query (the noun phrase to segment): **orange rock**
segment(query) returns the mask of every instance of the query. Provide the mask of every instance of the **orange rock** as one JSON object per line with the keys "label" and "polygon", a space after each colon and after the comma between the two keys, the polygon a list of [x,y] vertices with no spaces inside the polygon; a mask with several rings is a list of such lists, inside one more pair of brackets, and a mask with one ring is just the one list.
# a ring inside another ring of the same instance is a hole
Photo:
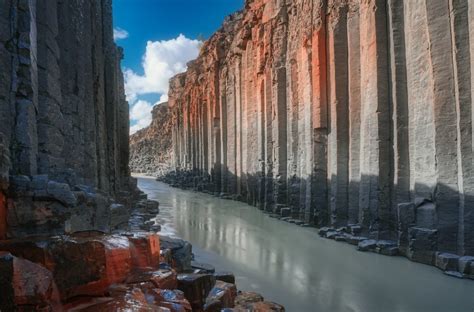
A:
{"label": "orange rock", "polygon": [[215,286],[211,290],[206,300],[206,303],[204,307],[204,311],[213,311],[218,307],[218,311],[224,308],[231,308],[234,306],[234,302],[237,295],[237,289],[235,284],[228,283],[218,280],[217,279]]}
{"label": "orange rock", "polygon": [[111,297],[109,298],[101,298],[101,300],[94,299],[89,301],[89,304],[85,303],[79,304],[81,305],[72,306],[66,311],[70,312],[84,311],[91,312],[102,312],[131,311],[146,312],[150,311],[161,312],[169,312],[169,309],[161,307],[148,303],[144,293],[138,288],[126,288],[119,287],[112,290]]}
{"label": "orange rock", "polygon": [[52,273],[43,267],[27,260],[15,257],[7,252],[0,252],[0,311],[24,310],[23,307],[29,310],[42,311],[61,311],[62,309],[60,302],[58,290],[54,281]]}
{"label": "orange rock", "polygon": [[156,268],[159,266],[160,260],[160,242],[158,234],[144,232],[142,233],[135,233],[127,236],[131,245],[132,263],[135,268],[145,268],[149,267]]}
{"label": "orange rock", "polygon": [[167,308],[174,312],[185,312],[192,311],[191,305],[185,297],[183,292],[179,290],[157,289],[155,292],[157,296],[157,305]]}
{"label": "orange rock", "polygon": [[52,272],[56,283],[60,289],[61,297],[65,299],[82,295],[102,295],[111,284],[123,282],[130,273],[132,266],[129,242],[127,238],[117,235],[106,236],[95,233],[84,233],[79,235],[56,238],[40,239],[29,241],[23,241],[17,240],[0,242],[0,249],[9,251],[15,255],[23,257],[31,261],[41,264]]}
{"label": "orange rock", "polygon": [[175,271],[171,270],[160,269],[155,271],[145,271],[137,272],[129,276],[126,281],[129,284],[135,284],[145,282],[151,282],[156,288],[165,289],[173,289],[177,288],[177,275]]}
{"label": "orange rock", "polygon": [[257,293],[253,292],[240,291],[235,299],[235,306],[258,302],[264,301],[264,297],[261,295]]}

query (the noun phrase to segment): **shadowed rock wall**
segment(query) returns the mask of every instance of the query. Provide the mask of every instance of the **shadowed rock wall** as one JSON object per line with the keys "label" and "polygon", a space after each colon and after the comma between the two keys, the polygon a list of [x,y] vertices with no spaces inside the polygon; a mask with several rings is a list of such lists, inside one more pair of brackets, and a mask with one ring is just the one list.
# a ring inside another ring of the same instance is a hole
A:
{"label": "shadowed rock wall", "polygon": [[[128,135],[129,129],[128,106],[125,99],[120,63],[122,52],[113,41],[112,0],[91,1],[67,0],[0,0],[0,238],[7,236],[43,233],[52,234],[64,231],[65,227],[81,229],[80,222],[75,226],[66,221],[71,211],[65,207],[75,207],[81,200],[82,195],[101,192],[106,196],[113,195],[129,186],[128,151]],[[91,211],[95,197],[79,210]],[[73,193],[82,190],[82,194]],[[7,194],[8,201],[3,200]]]}
{"label": "shadowed rock wall", "polygon": [[220,193],[228,193],[268,211],[278,212],[282,207],[289,206],[293,217],[318,226],[329,225],[336,227],[357,224],[373,238],[398,240],[402,252],[409,246],[430,252],[437,250],[461,254],[474,254],[474,201],[472,97],[474,88],[474,5],[471,1],[421,0],[247,0],[243,11],[233,14],[204,45],[198,59],[190,63],[187,72],[172,79],[169,104],[172,110],[174,163],[179,175],[201,188]]}

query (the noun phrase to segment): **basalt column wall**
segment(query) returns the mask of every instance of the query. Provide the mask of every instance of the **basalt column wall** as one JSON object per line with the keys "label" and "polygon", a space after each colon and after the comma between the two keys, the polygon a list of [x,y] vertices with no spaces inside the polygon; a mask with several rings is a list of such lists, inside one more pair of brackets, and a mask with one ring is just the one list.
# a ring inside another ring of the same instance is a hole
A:
{"label": "basalt column wall", "polygon": [[[91,1],[61,0],[0,0],[0,239],[6,235],[17,236],[25,232],[12,230],[15,226],[29,228],[33,235],[36,226],[51,228],[54,222],[60,223],[65,220],[48,220],[64,213],[44,205],[35,211],[33,202],[52,200],[74,207],[76,197],[70,192],[88,189],[89,194],[98,190],[107,195],[115,195],[130,184],[128,164],[128,106],[125,98],[120,64],[122,52],[113,41],[112,0]],[[30,202],[24,203],[24,195]],[[5,196],[11,198],[7,202]]]}
{"label": "basalt column wall", "polygon": [[327,0],[248,0],[243,10],[230,16],[223,25],[204,45],[198,59],[190,63],[187,72],[172,79],[169,101],[173,116],[174,167],[185,176],[192,177],[193,186],[214,192],[231,194],[262,209],[278,213],[284,207],[290,207],[292,217],[310,224],[335,226],[359,225],[364,233],[378,239],[397,240],[401,251],[422,262],[425,254],[417,254],[417,246],[430,253],[437,250],[462,254],[474,254],[474,199],[472,98],[474,94],[474,2],[466,0]]}

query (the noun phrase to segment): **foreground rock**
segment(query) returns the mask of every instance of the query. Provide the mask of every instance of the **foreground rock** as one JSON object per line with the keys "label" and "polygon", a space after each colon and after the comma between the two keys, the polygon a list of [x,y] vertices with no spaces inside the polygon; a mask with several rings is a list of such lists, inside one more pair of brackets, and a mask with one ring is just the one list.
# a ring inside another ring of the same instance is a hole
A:
{"label": "foreground rock", "polygon": [[0,311],[13,311],[17,310],[24,311],[60,311],[62,307],[60,302],[59,293],[51,272],[46,269],[42,266],[21,258],[16,257],[9,253],[5,252],[0,252]]}
{"label": "foreground rock", "polygon": [[[166,242],[174,242],[175,246],[186,246],[191,255],[191,244],[180,240],[162,237],[155,233],[140,232],[117,234],[105,234],[94,232],[85,232],[67,236],[0,241],[0,290],[0,309],[7,311],[24,306],[59,311],[64,308],[69,311],[116,311],[120,310],[143,311],[219,311],[224,308],[234,308],[237,291],[236,284],[215,279],[236,280],[231,273],[202,273],[184,272],[181,264],[177,265],[173,257],[167,258],[161,256],[160,251],[170,250],[160,246],[160,240]],[[207,268],[211,265],[201,264]]]}

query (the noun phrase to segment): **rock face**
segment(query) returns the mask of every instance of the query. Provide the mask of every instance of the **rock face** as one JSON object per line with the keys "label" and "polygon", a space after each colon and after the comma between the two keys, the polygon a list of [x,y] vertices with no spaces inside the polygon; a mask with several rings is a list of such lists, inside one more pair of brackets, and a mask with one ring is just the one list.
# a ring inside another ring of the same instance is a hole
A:
{"label": "rock face", "polygon": [[401,252],[419,261],[434,264],[436,251],[474,256],[474,199],[472,98],[474,94],[474,3],[470,1],[356,0],[246,0],[244,9],[228,17],[221,28],[205,43],[198,59],[188,64],[188,71],[173,78],[170,83],[169,104],[172,112],[173,132],[173,165],[177,173],[168,177],[169,181],[220,194],[227,193],[267,211],[279,213],[282,208],[290,207],[289,217],[318,226],[360,226],[360,233],[370,239],[396,241]]}
{"label": "rock face", "polygon": [[112,1],[20,0],[16,1],[0,1],[0,224],[0,238],[47,234],[59,234],[81,230],[108,230],[110,216],[110,196],[119,195],[121,191],[129,189],[131,183],[128,166],[129,151],[128,144],[129,121],[120,65],[122,50],[113,42]]}
{"label": "rock face", "polygon": [[163,103],[154,107],[152,113],[152,122],[149,127],[141,130],[130,136],[130,170],[135,173],[143,173],[155,176],[161,176],[169,172],[171,168],[172,154],[172,121],[168,103]]}

